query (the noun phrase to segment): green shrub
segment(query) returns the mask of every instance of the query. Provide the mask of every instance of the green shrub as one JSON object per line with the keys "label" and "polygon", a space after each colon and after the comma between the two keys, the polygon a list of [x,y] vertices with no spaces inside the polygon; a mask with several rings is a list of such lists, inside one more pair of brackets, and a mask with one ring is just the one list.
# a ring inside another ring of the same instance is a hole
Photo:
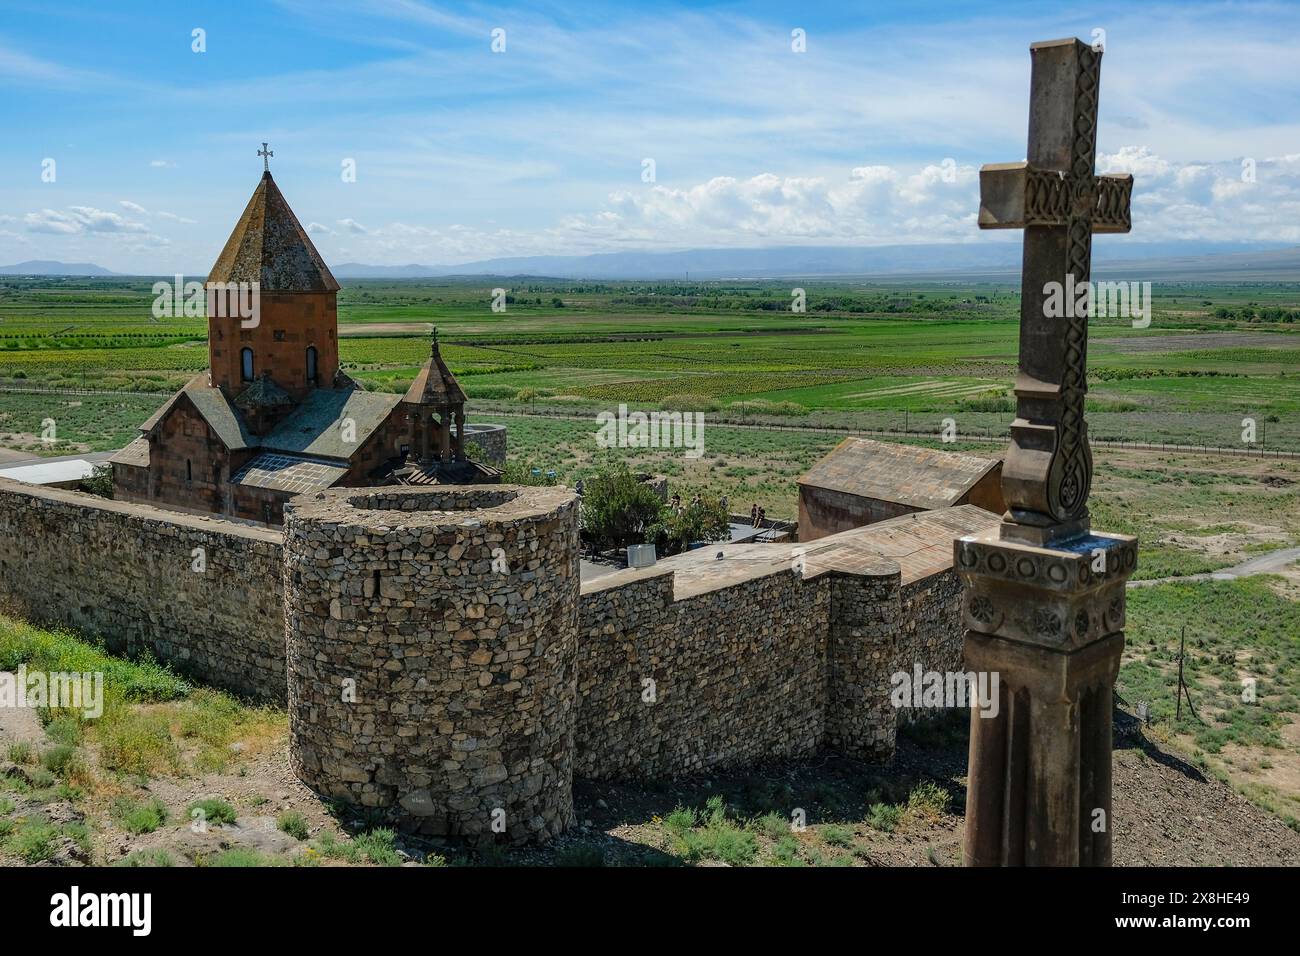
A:
{"label": "green shrub", "polygon": [[188,809],[190,818],[205,821],[210,824],[222,825],[235,823],[237,816],[235,809],[228,803],[219,798],[208,798],[192,803]]}
{"label": "green shrub", "polygon": [[395,835],[390,828],[375,828],[357,836],[353,842],[359,851],[371,863],[382,866],[399,866],[403,860],[394,847]]}
{"label": "green shrub", "polygon": [[169,867],[173,865],[171,857],[167,851],[160,849],[133,852],[112,865],[119,867]]}
{"label": "green shrub", "polygon": [[784,816],[775,812],[771,812],[761,817],[758,822],[758,829],[772,840],[779,841],[790,834],[791,830],[790,821]]}
{"label": "green shrub", "polygon": [[923,781],[915,786],[909,795],[905,813],[908,822],[917,823],[933,823],[945,814],[949,807],[951,796],[947,790],[930,781]]}
{"label": "green shrub", "polygon": [[168,812],[164,804],[155,798],[142,803],[138,803],[127,798],[121,798],[113,804],[113,813],[124,829],[133,834],[141,834],[153,832],[163,825],[168,817]]}
{"label": "green shrub", "polygon": [[202,865],[215,868],[245,868],[262,867],[279,865],[279,861],[274,858],[246,848],[230,848],[215,855],[201,860]]}
{"label": "green shrub", "polygon": [[903,814],[903,808],[897,804],[878,803],[870,806],[867,821],[872,828],[883,832],[893,832],[901,822]]}
{"label": "green shrub", "polygon": [[824,842],[832,846],[847,847],[852,845],[854,835],[851,829],[837,825],[829,825],[823,828],[821,835]]}
{"label": "green shrub", "polygon": [[27,863],[32,864],[43,862],[53,858],[56,842],[60,834],[56,827],[40,821],[28,820],[19,825],[11,837],[9,843],[10,849]]}
{"label": "green shrub", "polygon": [[13,763],[21,765],[30,764],[35,760],[36,756],[35,750],[30,742],[23,741],[9,745],[7,753],[8,759]]}
{"label": "green shrub", "polygon": [[309,834],[309,828],[305,817],[299,811],[285,811],[278,816],[277,821],[278,829],[300,841],[308,839]]}
{"label": "green shrub", "polygon": [[56,774],[62,774],[79,759],[76,746],[68,744],[59,744],[43,753],[41,760],[42,765],[48,770]]}
{"label": "green shrub", "polygon": [[53,718],[45,727],[46,735],[56,743],[74,746],[81,744],[84,736],[82,722],[75,714],[64,713]]}

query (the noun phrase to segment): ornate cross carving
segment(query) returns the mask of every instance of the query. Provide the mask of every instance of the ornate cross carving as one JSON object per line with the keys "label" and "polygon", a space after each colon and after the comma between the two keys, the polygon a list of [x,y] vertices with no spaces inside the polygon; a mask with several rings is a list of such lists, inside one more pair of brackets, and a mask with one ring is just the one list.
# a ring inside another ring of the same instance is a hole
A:
{"label": "ornate cross carving", "polygon": [[1009,507],[1001,537],[1043,545],[1087,532],[1092,463],[1085,419],[1088,298],[1059,318],[1046,315],[1045,304],[1050,282],[1058,289],[1089,289],[1092,234],[1129,232],[1132,175],[1094,175],[1097,111],[1101,53],[1079,40],[1072,38],[1033,44],[1028,162],[986,165],[980,171],[981,206],[978,223],[984,229],[1019,228],[1024,230],[1019,361],[1016,383],[1017,417],[1011,428],[1011,443],[1002,474],[1002,488]]}
{"label": "ornate cross carving", "polygon": [[268,149],[268,144],[264,141],[262,144],[262,149],[257,151],[257,155],[261,156],[264,160],[264,171],[269,172],[269,157],[273,157],[274,153]]}

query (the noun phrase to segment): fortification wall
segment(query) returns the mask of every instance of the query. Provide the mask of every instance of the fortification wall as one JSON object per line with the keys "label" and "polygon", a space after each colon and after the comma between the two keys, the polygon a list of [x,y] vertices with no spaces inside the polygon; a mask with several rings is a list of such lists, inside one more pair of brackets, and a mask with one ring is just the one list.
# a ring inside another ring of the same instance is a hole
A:
{"label": "fortification wall", "polygon": [[577,605],[579,582],[576,496],[560,489],[507,486],[434,487],[415,489],[338,489],[296,498],[286,513],[286,604],[291,765],[299,777],[319,792],[367,807],[387,808],[403,823],[432,834],[477,837],[503,833],[513,842],[545,842],[571,825]]}
{"label": "fortification wall", "polygon": [[[919,663],[922,672],[954,673],[964,669],[963,656],[964,631],[961,619],[962,584],[955,571],[950,569],[904,585],[900,591],[900,627],[898,637],[897,670],[912,672]],[[909,707],[897,711],[899,719],[904,722],[939,716],[945,712],[940,708]]]}
{"label": "fortification wall", "polygon": [[579,698],[575,771],[582,776],[610,779],[676,776],[771,758],[806,756],[816,751],[823,730],[825,699],[825,644],[832,590],[827,579],[804,582],[790,569],[674,602],[672,572],[666,570],[633,582],[589,590],[581,599],[577,663]]}
{"label": "fortification wall", "polygon": [[285,648],[283,624],[282,549],[280,533],[220,520],[186,515],[145,505],[111,501],[83,493],[43,488],[0,479],[0,600],[31,621],[73,627],[90,636],[102,636],[111,650],[133,656],[146,649],[184,674],[246,696],[285,700]]}
{"label": "fortification wall", "polygon": [[867,760],[890,757],[898,724],[926,713],[891,706],[890,677],[897,672],[962,669],[961,584],[952,569],[927,570],[904,585],[897,564],[842,541],[807,566],[764,562],[762,548],[716,574],[708,561],[625,573],[580,592],[575,497],[562,489],[497,486],[409,489],[339,489],[294,500],[286,532],[0,480],[0,601],[33,620],[74,627],[129,655],[146,649],[184,673],[245,695],[289,701],[294,769],[318,790],[365,806],[386,807],[432,832],[473,836],[493,832],[499,810],[511,840],[542,841],[565,829],[572,817],[571,775],[599,778],[674,777],[774,758],[808,756],[824,745]]}
{"label": "fortification wall", "polygon": [[498,424],[480,423],[467,423],[465,427],[465,442],[477,444],[482,450],[487,464],[499,467],[505,465],[507,454],[507,426]]}

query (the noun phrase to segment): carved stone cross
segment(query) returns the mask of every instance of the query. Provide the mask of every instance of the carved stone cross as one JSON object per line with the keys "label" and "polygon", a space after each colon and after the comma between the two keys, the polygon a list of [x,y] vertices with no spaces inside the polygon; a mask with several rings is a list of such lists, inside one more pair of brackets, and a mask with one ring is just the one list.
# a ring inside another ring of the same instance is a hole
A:
{"label": "carved stone cross", "polygon": [[264,160],[264,171],[269,172],[269,157],[273,157],[274,153],[268,149],[268,144],[263,141],[261,150],[257,151],[257,155],[261,156]]}
{"label": "carved stone cross", "polygon": [[1033,43],[1027,162],[989,165],[981,168],[979,226],[985,229],[1024,229],[1019,364],[1016,382],[1017,417],[1011,428],[1012,441],[1002,473],[1003,494],[1009,506],[1001,536],[1042,545],[1082,534],[1088,530],[1087,500],[1091,484],[1092,464],[1084,415],[1089,298],[1068,309],[1066,318],[1048,316],[1045,307],[1051,282],[1060,290],[1089,288],[1092,233],[1129,232],[1132,175],[1094,175],[1099,77],[1101,53],[1076,38]]}
{"label": "carved stone cross", "polygon": [[1076,39],[1033,44],[1028,162],[982,168],[980,227],[1025,229],[1016,421],[1001,481],[1009,510],[998,530],[954,541],[954,567],[963,583],[964,667],[978,674],[999,675],[997,708],[972,709],[964,855],[967,865],[1109,865],[1112,858],[1112,696],[1124,644],[1125,588],[1138,560],[1135,537],[1090,531],[1086,504],[1093,470],[1084,418],[1088,300],[1068,301],[1063,318],[1046,307],[1071,288],[1089,290],[1092,233],[1128,231],[1131,176],[1094,176],[1100,53]]}

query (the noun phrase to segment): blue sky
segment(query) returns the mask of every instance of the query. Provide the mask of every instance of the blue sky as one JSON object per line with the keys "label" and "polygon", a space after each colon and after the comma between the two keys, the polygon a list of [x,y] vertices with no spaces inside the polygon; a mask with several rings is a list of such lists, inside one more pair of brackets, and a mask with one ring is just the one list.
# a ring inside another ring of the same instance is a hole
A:
{"label": "blue sky", "polygon": [[[1296,4],[1210,3],[702,3],[478,5],[389,0],[365,4],[312,0],[173,4],[0,2],[0,263],[40,258],[95,262],[120,271],[205,273],[261,174],[258,144],[271,142],[275,178],[329,262],[454,263],[498,256],[696,247],[994,240],[975,229],[978,166],[1024,156],[1030,41],[1105,31],[1098,168],[1136,174],[1134,239],[1214,239],[1300,242],[1300,74],[1295,68],[1300,12]],[[806,33],[806,52],[791,50],[795,28]],[[206,52],[194,52],[193,30],[203,29]],[[496,29],[505,30],[505,51],[491,50]],[[355,161],[355,183],[341,176],[346,160]],[[41,179],[46,159],[54,160],[54,181]],[[642,179],[646,159],[654,159],[654,182]],[[1242,178],[1243,160],[1254,164],[1254,182]]]}

